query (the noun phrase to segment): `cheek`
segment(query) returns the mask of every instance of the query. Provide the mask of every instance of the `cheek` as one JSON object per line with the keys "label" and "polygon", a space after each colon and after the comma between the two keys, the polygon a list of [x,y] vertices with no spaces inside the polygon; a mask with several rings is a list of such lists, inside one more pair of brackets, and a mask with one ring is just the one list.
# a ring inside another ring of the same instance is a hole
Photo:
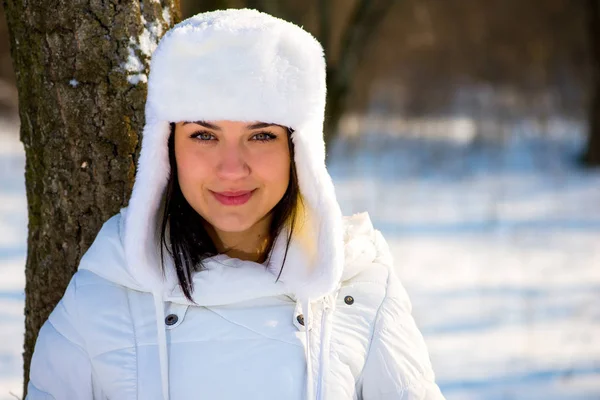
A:
{"label": "cheek", "polygon": [[253,170],[268,187],[269,191],[275,193],[283,194],[287,188],[289,181],[290,159],[288,152],[279,151],[268,154],[264,154],[260,157],[257,158],[257,162],[254,167]]}
{"label": "cheek", "polygon": [[200,192],[202,184],[210,174],[210,167],[206,163],[206,157],[201,157],[191,149],[176,149],[176,160],[178,177],[180,186],[183,193],[186,198],[194,195]]}

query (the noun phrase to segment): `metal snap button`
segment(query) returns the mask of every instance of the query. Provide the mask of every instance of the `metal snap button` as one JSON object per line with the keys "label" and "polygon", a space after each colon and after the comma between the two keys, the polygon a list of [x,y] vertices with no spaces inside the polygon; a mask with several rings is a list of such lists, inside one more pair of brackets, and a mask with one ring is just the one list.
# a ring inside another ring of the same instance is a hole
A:
{"label": "metal snap button", "polygon": [[301,314],[300,314],[297,316],[297,320],[300,325],[304,326],[304,316]]}
{"label": "metal snap button", "polygon": [[349,296],[345,296],[344,300],[346,304],[351,305],[354,303],[354,299],[353,297],[348,295]]}
{"label": "metal snap button", "polygon": [[165,321],[166,325],[171,326],[177,323],[178,321],[178,316],[175,314],[169,314],[165,319]]}

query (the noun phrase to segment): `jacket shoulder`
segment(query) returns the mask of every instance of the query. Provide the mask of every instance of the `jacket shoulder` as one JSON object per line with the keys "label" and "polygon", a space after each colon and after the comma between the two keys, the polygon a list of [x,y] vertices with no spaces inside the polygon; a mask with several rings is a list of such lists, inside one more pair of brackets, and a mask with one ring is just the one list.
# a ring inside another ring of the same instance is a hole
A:
{"label": "jacket shoulder", "polygon": [[[145,291],[143,287],[134,276],[127,264],[123,239],[125,217],[124,214],[127,209],[122,209],[121,212],[113,216],[104,223],[92,244],[82,257],[78,268],[78,272],[82,272],[81,276],[82,284],[99,283],[122,286],[132,289]],[[83,271],[88,271],[88,273],[83,273]]]}
{"label": "jacket shoulder", "polygon": [[137,298],[132,290],[108,280],[88,270],[77,270],[72,279],[75,294],[73,300],[73,305],[77,312],[77,322],[73,321],[77,326],[87,352],[93,363],[96,358],[111,354],[115,350],[135,347],[134,331],[135,319],[132,307],[132,301]]}
{"label": "jacket shoulder", "polygon": [[71,279],[61,299],[41,328],[37,337],[30,368],[27,399],[44,399],[91,398],[92,389],[91,380],[91,363],[86,343],[87,339],[83,333],[78,301],[77,282],[77,273]]}
{"label": "jacket shoulder", "polygon": [[393,261],[388,244],[381,232],[373,227],[369,214],[365,212],[344,217],[344,242],[345,260],[344,271],[342,277],[342,285],[358,281],[367,281],[384,285],[387,284],[389,274],[393,267]]}

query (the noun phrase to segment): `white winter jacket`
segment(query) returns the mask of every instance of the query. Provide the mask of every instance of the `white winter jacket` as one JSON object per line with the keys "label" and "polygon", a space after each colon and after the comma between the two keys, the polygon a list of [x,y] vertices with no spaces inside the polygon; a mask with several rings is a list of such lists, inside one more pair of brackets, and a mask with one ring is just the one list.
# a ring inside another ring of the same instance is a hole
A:
{"label": "white winter jacket", "polygon": [[[307,314],[282,282],[262,265],[221,255],[209,259],[206,269],[193,276],[195,306],[184,297],[178,285],[169,288],[158,306],[151,292],[142,287],[126,266],[122,242],[123,214],[110,219],[103,227],[94,243],[85,255],[64,296],[41,329],[33,357],[27,399],[85,400],[90,399],[146,400],[161,399],[161,369],[159,351],[164,347],[168,355],[170,399],[306,399],[305,382],[310,378],[315,399],[339,400],[348,399],[426,399],[443,399],[436,383],[424,341],[411,315],[410,301],[393,268],[389,250],[381,234],[373,228],[366,213],[345,219],[345,267],[338,289],[325,299],[311,304]],[[307,363],[312,368],[307,375]]]}

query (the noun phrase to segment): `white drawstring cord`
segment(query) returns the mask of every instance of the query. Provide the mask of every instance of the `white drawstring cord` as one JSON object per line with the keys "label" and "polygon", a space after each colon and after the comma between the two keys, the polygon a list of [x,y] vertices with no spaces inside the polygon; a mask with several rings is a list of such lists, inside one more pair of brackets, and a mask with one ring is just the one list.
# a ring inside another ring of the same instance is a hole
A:
{"label": "white drawstring cord", "polygon": [[323,302],[323,311],[321,319],[321,337],[318,356],[319,358],[318,373],[316,383],[316,394],[315,391],[315,383],[313,373],[311,351],[311,337],[310,332],[313,328],[312,324],[311,307],[310,301],[302,301],[301,306],[304,313],[304,323],[306,347],[305,351],[306,355],[307,374],[306,377],[306,400],[325,400],[325,393],[323,389],[325,376],[328,370],[329,352],[329,345],[331,330],[329,320],[331,314],[335,308],[335,297],[330,296],[322,300]]}
{"label": "white drawstring cord", "polygon": [[311,318],[310,301],[308,300],[304,300],[301,305],[302,305],[302,310],[304,314],[304,322],[306,345],[306,350],[305,348],[306,356],[307,373],[306,378],[306,400],[313,400],[314,398],[313,392],[314,388],[313,379],[312,363],[312,359],[310,351],[311,347],[310,338],[310,322]]}
{"label": "white drawstring cord", "polygon": [[330,297],[323,300],[323,312],[321,320],[321,339],[319,355],[320,358],[318,375],[317,380],[317,391],[316,396],[317,400],[323,400],[325,397],[323,387],[325,374],[327,373],[329,366],[329,350],[331,327],[330,329],[329,318],[335,306],[335,301]]}
{"label": "white drawstring cord", "polygon": [[160,292],[153,292],[154,303],[156,315],[157,339],[157,343],[159,351],[160,370],[161,376],[161,381],[163,400],[169,400],[169,374],[168,357],[165,324],[164,320],[165,314],[164,303]]}

